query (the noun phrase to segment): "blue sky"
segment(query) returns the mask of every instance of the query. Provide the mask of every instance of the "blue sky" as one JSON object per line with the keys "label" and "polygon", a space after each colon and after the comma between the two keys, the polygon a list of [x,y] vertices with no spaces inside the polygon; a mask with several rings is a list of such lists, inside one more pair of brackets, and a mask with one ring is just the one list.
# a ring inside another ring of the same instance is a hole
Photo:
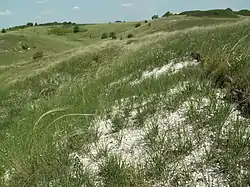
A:
{"label": "blue sky", "polygon": [[6,27],[23,24],[30,22],[66,21],[73,21],[79,23],[108,22],[118,20],[127,20],[125,21],[137,20],[150,19],[153,14],[157,14],[162,15],[165,11],[180,12],[185,10],[198,9],[227,8],[229,7],[233,9],[250,9],[250,0],[88,0],[35,0],[0,0],[0,27]]}

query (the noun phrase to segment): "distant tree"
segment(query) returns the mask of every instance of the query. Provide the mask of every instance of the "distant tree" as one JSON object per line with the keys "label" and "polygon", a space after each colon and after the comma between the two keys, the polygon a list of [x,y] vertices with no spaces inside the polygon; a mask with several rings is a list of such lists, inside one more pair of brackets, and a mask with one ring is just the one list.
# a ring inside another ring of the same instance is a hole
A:
{"label": "distant tree", "polygon": [[161,17],[167,17],[172,15],[172,13],[168,11]]}
{"label": "distant tree", "polygon": [[73,29],[73,33],[76,33],[80,31],[80,29],[78,25],[75,25]]}
{"label": "distant tree", "polygon": [[114,22],[118,23],[122,23],[122,21],[118,20]]}
{"label": "distant tree", "polygon": [[157,19],[160,17],[157,15],[153,15],[152,18],[152,20]]}
{"label": "distant tree", "polygon": [[38,26],[38,24],[36,22],[34,26]]}
{"label": "distant tree", "polygon": [[148,20],[145,20],[144,23],[148,23]]}
{"label": "distant tree", "polygon": [[228,8],[225,10],[233,12],[234,11],[230,8]]}
{"label": "distant tree", "polygon": [[26,24],[27,26],[32,27],[33,25],[34,24],[30,22]]}
{"label": "distant tree", "polygon": [[2,33],[6,33],[6,29],[3,28],[1,32]]}

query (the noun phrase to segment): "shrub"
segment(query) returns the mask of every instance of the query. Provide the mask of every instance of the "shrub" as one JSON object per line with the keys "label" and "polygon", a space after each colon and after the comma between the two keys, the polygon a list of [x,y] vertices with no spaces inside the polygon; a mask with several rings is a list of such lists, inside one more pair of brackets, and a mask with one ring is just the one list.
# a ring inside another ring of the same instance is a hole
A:
{"label": "shrub", "polygon": [[78,33],[80,30],[79,26],[77,25],[75,25],[73,29],[73,33]]}
{"label": "shrub", "polygon": [[151,25],[151,23],[148,23],[149,28]]}
{"label": "shrub", "polygon": [[233,12],[234,11],[230,8],[228,8],[225,10]]}
{"label": "shrub", "polygon": [[6,33],[6,29],[2,29],[1,33]]}
{"label": "shrub", "polygon": [[24,50],[28,50],[28,48],[29,48],[27,44],[22,43],[21,46],[22,49]]}
{"label": "shrub", "polygon": [[161,17],[167,17],[172,15],[172,13],[168,11],[169,12],[167,12]]}
{"label": "shrub", "polygon": [[157,15],[153,15],[152,18],[152,20],[157,19],[160,17]]}
{"label": "shrub", "polygon": [[33,60],[35,60],[43,58],[43,52],[42,51],[38,51],[34,53],[33,56]]}
{"label": "shrub", "polygon": [[148,20],[145,20],[144,23],[148,23]]}
{"label": "shrub", "polygon": [[33,25],[34,24],[30,22],[26,24],[28,27],[32,27]]}
{"label": "shrub", "polygon": [[72,33],[72,30],[69,28],[57,27],[55,27],[51,29],[48,31],[48,34],[52,34],[60,36],[66,35],[64,34],[68,33]]}
{"label": "shrub", "polygon": [[117,38],[116,34],[115,36],[114,34],[112,37],[113,40],[116,40]]}
{"label": "shrub", "polygon": [[129,35],[126,37],[131,38],[133,37],[133,34],[129,33],[131,34],[127,34]]}
{"label": "shrub", "polygon": [[142,26],[141,25],[141,23],[137,23],[135,26],[135,28]]}
{"label": "shrub", "polygon": [[111,38],[116,35],[115,32],[110,32],[109,34],[109,38],[110,36]]}
{"label": "shrub", "polygon": [[103,33],[101,37],[101,39],[105,39],[108,38],[108,34],[107,33]]}

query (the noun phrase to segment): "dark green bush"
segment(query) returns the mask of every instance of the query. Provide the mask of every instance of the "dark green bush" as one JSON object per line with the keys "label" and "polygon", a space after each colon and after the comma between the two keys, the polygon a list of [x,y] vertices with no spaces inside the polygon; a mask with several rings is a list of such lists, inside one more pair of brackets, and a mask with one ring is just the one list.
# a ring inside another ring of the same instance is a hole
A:
{"label": "dark green bush", "polygon": [[118,39],[117,38],[116,34],[115,36],[114,34],[111,38],[114,40]]}
{"label": "dark green bush", "polygon": [[141,23],[137,23],[135,26],[135,28],[142,26],[141,25]]}
{"label": "dark green bush", "polygon": [[33,25],[34,24],[30,22],[26,24],[27,26],[32,27]]}
{"label": "dark green bush", "polygon": [[80,30],[79,26],[77,25],[75,25],[73,29],[73,33],[78,33]]}
{"label": "dark green bush", "polygon": [[152,20],[157,19],[160,17],[157,15],[153,15],[152,18]]}
{"label": "dark green bush", "polygon": [[24,50],[28,50],[29,47],[28,46],[26,43],[22,43],[21,46],[22,49]]}
{"label": "dark green bush", "polygon": [[131,33],[127,35],[128,38],[132,38],[133,37],[133,33],[132,35]]}
{"label": "dark green bush", "polygon": [[110,32],[109,34],[109,38],[110,36],[111,38],[116,35],[115,32]]}
{"label": "dark green bush", "polygon": [[108,34],[107,33],[103,33],[101,37],[101,39],[105,39],[108,38]]}
{"label": "dark green bush", "polygon": [[35,60],[43,58],[43,52],[42,51],[38,51],[34,53],[33,56],[33,60]]}
{"label": "dark green bush", "polygon": [[2,29],[1,33],[6,33],[6,29]]}
{"label": "dark green bush", "polygon": [[168,11],[161,17],[167,17],[172,15],[172,13]]}

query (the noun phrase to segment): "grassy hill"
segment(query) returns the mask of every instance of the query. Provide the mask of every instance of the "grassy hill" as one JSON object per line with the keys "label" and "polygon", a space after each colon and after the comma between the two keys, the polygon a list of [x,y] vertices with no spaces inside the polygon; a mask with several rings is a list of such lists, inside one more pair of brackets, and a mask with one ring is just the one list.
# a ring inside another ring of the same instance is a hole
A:
{"label": "grassy hill", "polygon": [[[249,186],[250,139],[249,118],[250,104],[249,100],[250,56],[249,36],[250,20],[246,18],[208,18],[189,18],[181,16],[174,16],[147,22],[142,22],[140,27],[135,28],[135,23],[118,23],[79,26],[87,30],[76,34],[70,33],[62,36],[48,35],[49,27],[33,27],[0,35],[3,50],[13,50],[12,58],[0,53],[0,182],[1,186],[19,187],[42,186],[108,186],[137,186],[141,187],[176,186]],[[22,56],[14,50],[19,41],[48,52],[43,59],[29,60],[35,50],[31,49]],[[119,39],[100,39],[104,32],[115,32]],[[128,34],[132,34],[133,38],[127,38]],[[89,33],[93,33],[90,39]]]}
{"label": "grassy hill", "polygon": [[238,18],[240,16],[250,16],[250,10],[244,9],[237,11],[233,11],[232,9],[228,8],[226,9],[221,9],[203,10],[199,10],[185,11],[180,13],[179,15],[193,16],[196,17],[208,17],[225,18]]}

